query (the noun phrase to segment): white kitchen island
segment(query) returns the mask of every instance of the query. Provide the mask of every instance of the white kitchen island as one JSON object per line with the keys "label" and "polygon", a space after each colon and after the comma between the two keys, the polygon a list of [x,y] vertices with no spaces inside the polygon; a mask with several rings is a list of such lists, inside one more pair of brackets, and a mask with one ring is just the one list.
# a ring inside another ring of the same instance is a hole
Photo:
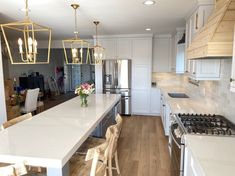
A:
{"label": "white kitchen island", "polygon": [[79,147],[94,130],[96,127],[110,110],[120,101],[120,95],[116,95],[112,94],[108,95],[100,94],[93,94],[88,97],[88,107],[80,107],[80,100],[78,96],[74,98],[50,109],[32,117],[32,119],[24,121],[8,128],[0,132],[0,162],[9,163],[26,162],[27,165],[46,167],[47,169],[47,176],[67,176],[69,173],[69,168],[67,163],[71,157]]}

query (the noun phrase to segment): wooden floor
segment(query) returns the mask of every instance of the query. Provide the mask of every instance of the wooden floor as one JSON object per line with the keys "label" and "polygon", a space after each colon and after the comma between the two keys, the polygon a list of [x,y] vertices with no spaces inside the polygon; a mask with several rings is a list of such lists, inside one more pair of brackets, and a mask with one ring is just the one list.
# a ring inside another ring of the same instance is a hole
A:
{"label": "wooden floor", "polygon": [[157,117],[135,116],[131,116],[133,117],[128,117],[124,119],[124,123],[118,146],[119,162],[122,176],[166,176],[170,175],[170,159],[168,149],[168,139],[164,136],[163,131],[162,123],[161,122],[161,118]]}

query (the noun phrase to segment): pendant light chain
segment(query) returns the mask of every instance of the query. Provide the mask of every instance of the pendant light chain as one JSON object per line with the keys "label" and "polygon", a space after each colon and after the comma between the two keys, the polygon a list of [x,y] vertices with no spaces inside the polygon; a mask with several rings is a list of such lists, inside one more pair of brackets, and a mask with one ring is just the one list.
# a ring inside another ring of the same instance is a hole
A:
{"label": "pendant light chain", "polygon": [[74,34],[75,32],[75,37],[77,40],[78,36],[78,29],[77,16],[77,8],[74,8],[75,12],[74,11],[75,19],[75,29]]}
{"label": "pendant light chain", "polygon": [[29,20],[29,13],[28,4],[28,0],[25,0],[25,11],[26,19]]}
{"label": "pendant light chain", "polygon": [[99,24],[96,24],[96,44],[98,47],[98,26],[97,25]]}

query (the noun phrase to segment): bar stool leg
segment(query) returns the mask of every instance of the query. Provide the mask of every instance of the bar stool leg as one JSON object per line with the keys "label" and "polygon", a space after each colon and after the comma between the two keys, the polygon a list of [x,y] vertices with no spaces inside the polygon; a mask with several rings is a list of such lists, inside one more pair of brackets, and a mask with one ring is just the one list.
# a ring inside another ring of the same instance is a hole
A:
{"label": "bar stool leg", "polygon": [[112,176],[112,158],[109,158],[108,161],[108,172],[109,174],[107,175]]}
{"label": "bar stool leg", "polygon": [[115,155],[115,164],[117,171],[118,175],[120,175],[120,170],[118,160],[118,155],[116,150]]}

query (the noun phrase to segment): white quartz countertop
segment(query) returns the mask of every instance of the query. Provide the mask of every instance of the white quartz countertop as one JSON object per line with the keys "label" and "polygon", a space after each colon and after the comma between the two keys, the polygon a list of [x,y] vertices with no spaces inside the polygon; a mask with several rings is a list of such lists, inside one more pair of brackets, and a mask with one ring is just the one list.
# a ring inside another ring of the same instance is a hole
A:
{"label": "white quartz countertop", "polygon": [[235,174],[235,138],[231,137],[223,137],[205,136],[189,135],[185,135],[186,146],[188,147],[192,154],[195,161],[201,168],[201,169],[205,176],[234,176]]}
{"label": "white quartz countertop", "polygon": [[[158,86],[159,89],[160,87],[161,93],[163,95],[166,101],[170,107],[171,108],[171,112],[175,114],[180,113],[189,113],[208,114],[212,114],[216,113],[216,111],[212,103],[207,101],[206,99],[200,99],[200,97],[196,97],[190,93],[185,89],[180,87],[181,86]],[[168,95],[168,93],[185,93],[190,97],[188,98],[173,98]]]}
{"label": "white quartz countertop", "polygon": [[31,165],[46,167],[62,167],[69,159],[78,148],[96,127],[103,118],[114,106],[120,99],[120,95],[116,95],[112,94],[108,95],[102,94],[93,94],[88,97],[88,107],[80,107],[80,100],[78,96],[74,98],[50,109],[32,117],[32,119],[24,121],[8,128],[0,132],[0,162],[12,163],[25,161]]}

